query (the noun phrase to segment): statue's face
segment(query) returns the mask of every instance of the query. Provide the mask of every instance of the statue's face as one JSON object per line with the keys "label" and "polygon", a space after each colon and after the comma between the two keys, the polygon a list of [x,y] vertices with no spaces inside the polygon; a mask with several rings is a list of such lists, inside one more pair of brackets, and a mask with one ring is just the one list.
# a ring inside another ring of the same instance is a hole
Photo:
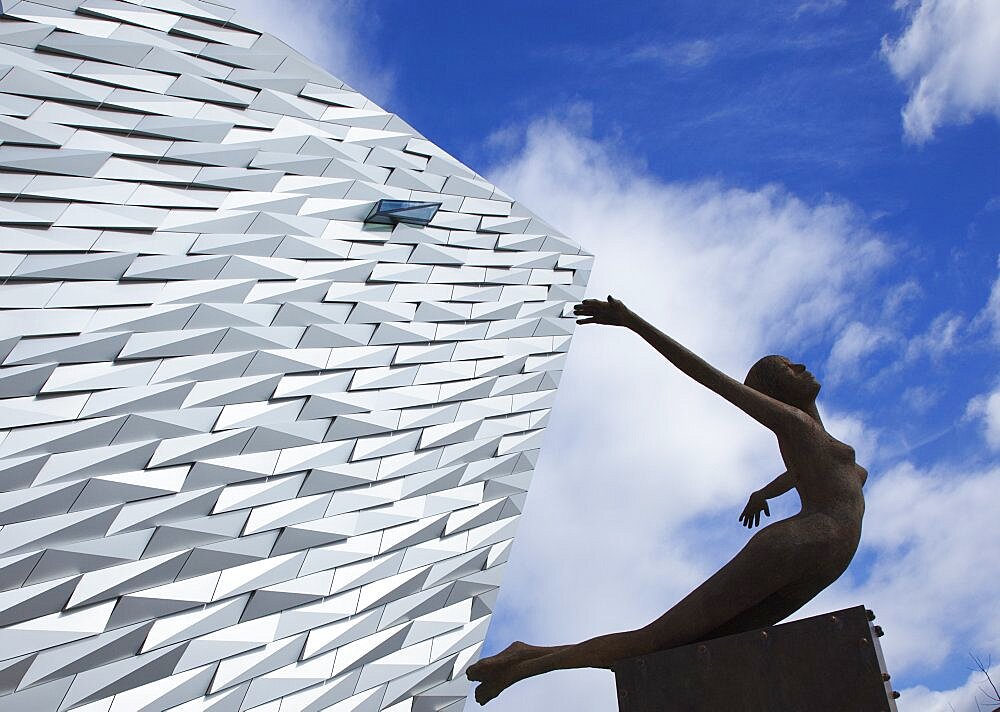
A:
{"label": "statue's face", "polygon": [[783,401],[794,405],[799,405],[812,402],[816,398],[822,386],[812,373],[807,370],[804,364],[796,363],[785,357],[781,357],[781,362],[784,367],[780,373],[777,382]]}
{"label": "statue's face", "polygon": [[813,403],[820,390],[820,382],[800,363],[796,363],[784,356],[772,355],[760,359],[749,372],[745,384],[771,397],[798,408],[807,408]]}

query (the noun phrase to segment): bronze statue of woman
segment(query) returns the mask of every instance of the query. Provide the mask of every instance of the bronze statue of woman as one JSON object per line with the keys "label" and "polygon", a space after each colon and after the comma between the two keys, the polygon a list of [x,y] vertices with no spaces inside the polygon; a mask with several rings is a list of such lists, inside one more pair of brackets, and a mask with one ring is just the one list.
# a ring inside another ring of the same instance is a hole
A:
{"label": "bronze statue of woman", "polygon": [[805,367],[782,356],[766,356],[752,366],[743,384],[730,378],[628,309],[623,303],[609,296],[606,301],[588,299],[574,307],[577,323],[623,326],[637,333],[681,371],[735,405],[774,433],[787,470],[751,496],[739,519],[749,529],[759,524],[761,512],[769,516],[767,501],[795,488],[803,504],[800,513],[760,529],[731,561],[656,620],[639,629],[604,635],[577,644],[543,647],[516,642],[497,655],[480,660],[467,670],[468,679],[481,682],[475,693],[478,702],[483,705],[517,681],[554,670],[589,667],[610,669],[618,660],[775,624],[792,614],[838,578],[846,570],[858,547],[864,510],[863,486],[868,472],[855,462],[855,449],[831,436],[824,428],[815,403],[821,385]]}

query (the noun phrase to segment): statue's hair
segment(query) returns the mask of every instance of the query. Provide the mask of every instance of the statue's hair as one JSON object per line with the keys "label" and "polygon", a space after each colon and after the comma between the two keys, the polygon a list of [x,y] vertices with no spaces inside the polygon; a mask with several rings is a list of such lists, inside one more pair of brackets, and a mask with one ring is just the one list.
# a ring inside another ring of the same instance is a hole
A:
{"label": "statue's hair", "polygon": [[750,368],[744,382],[745,385],[773,398],[784,402],[785,398],[782,397],[782,384],[786,374],[785,357],[778,355],[769,355],[760,359]]}

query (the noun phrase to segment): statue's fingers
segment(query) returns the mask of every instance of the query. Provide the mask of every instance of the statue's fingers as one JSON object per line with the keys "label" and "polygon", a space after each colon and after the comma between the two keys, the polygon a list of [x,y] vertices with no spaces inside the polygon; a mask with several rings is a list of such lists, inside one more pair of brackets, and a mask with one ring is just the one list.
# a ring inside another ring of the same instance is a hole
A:
{"label": "statue's fingers", "polygon": [[585,319],[578,319],[576,323],[579,324],[584,324],[597,323],[597,319],[593,317]]}

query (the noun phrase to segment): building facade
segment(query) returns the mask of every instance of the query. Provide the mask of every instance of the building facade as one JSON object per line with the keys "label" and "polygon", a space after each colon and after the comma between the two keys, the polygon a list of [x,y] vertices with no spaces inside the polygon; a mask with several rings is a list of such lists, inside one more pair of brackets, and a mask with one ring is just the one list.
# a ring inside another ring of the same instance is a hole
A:
{"label": "building facade", "polygon": [[273,37],[245,26],[224,6],[199,0],[4,0],[0,28],[0,634],[0,709],[7,711],[402,711],[460,710],[469,689],[463,671],[480,653],[573,330],[570,304],[581,298],[593,258],[513,199],[360,94]]}

